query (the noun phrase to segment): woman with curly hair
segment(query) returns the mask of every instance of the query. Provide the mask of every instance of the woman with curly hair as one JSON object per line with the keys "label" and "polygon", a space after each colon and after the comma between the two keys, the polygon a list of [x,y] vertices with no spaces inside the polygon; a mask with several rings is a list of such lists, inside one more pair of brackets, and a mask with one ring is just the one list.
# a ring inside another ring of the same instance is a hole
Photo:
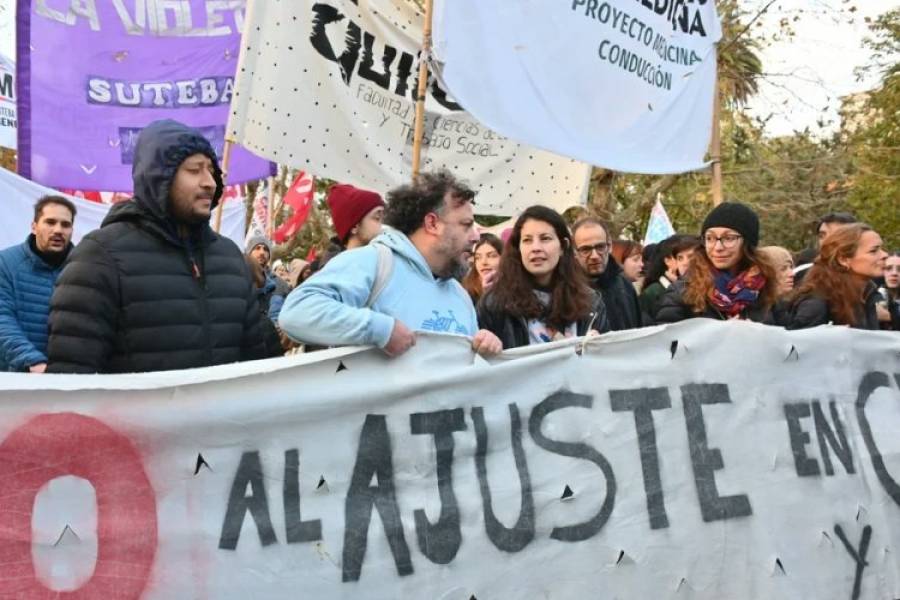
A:
{"label": "woman with curly hair", "polygon": [[701,246],[693,255],[686,277],[673,284],[660,300],[655,321],[662,323],[675,322],[694,317],[703,317],[721,320],[743,319],[772,324],[771,309],[777,297],[778,279],[772,266],[758,253],[759,223],[757,215],[746,205],[735,202],[725,202],[714,208],[705,219],[701,233]]}
{"label": "woman with curly hair", "polygon": [[480,327],[490,330],[502,340],[504,349],[548,342],[560,339],[585,335],[592,331],[600,333],[608,331],[605,307],[601,296],[589,287],[586,276],[576,260],[571,235],[563,218],[552,209],[542,206],[532,206],[525,210],[517,220],[501,259],[498,279],[477,305]]}
{"label": "woman with curly hair", "polygon": [[878,298],[877,289],[872,279],[883,275],[887,253],[883,250],[881,237],[869,226],[861,223],[841,225],[826,236],[821,244],[819,254],[797,291],[792,305],[789,329],[800,329],[830,323],[861,329],[878,330],[879,324],[876,309]]}
{"label": "woman with curly hair", "polygon": [[469,271],[462,281],[463,286],[472,298],[474,304],[478,303],[483,294],[489,289],[496,279],[503,249],[503,242],[495,235],[488,233],[482,233],[479,240],[475,245],[473,251],[473,264]]}

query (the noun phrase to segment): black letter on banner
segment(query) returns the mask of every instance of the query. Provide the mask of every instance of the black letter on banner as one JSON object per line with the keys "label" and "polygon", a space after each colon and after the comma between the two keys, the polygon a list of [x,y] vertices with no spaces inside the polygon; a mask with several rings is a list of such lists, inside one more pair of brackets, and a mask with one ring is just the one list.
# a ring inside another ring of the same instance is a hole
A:
{"label": "black letter on banner", "polygon": [[840,525],[836,523],[834,530],[855,562],[856,566],[853,589],[851,595],[851,600],[858,600],[861,589],[861,582],[864,569],[870,564],[866,561],[866,557],[871,538],[872,530],[871,525],[866,525],[863,529],[858,551],[851,545]]}
{"label": "black letter on banner", "polygon": [[453,431],[466,431],[463,409],[455,409],[426,413],[410,414],[410,425],[412,434],[433,434],[436,451],[436,469],[441,506],[441,512],[437,524],[431,525],[424,510],[418,509],[414,511],[418,543],[422,552],[428,559],[437,564],[447,564],[453,560],[461,544],[460,515],[452,484],[452,465],[454,449]]}
{"label": "black letter on banner", "polygon": [[540,429],[544,418],[554,411],[570,407],[592,408],[593,396],[572,393],[568,391],[560,391],[549,396],[532,410],[529,421],[529,431],[536,444],[545,450],[564,456],[589,460],[600,468],[606,480],[606,496],[599,512],[592,519],[577,525],[553,528],[550,538],[565,541],[582,541],[590,538],[600,531],[607,521],[613,509],[616,491],[616,481],[610,464],[602,454],[587,444],[572,442],[561,442],[547,438]]}
{"label": "black letter on banner", "polygon": [[373,51],[374,41],[374,36],[369,33],[363,33],[363,43],[362,60],[360,64],[359,73],[361,77],[374,83],[385,90],[389,90],[391,73],[390,66],[397,54],[397,50],[389,45],[385,44],[383,58],[382,56],[383,73],[378,73],[373,70],[374,62]]}
{"label": "black letter on banner", "polygon": [[804,431],[800,422],[801,418],[807,418],[811,415],[809,405],[805,403],[787,403],[784,409],[792,451],[794,458],[796,471],[798,476],[819,476],[821,472],[817,461],[806,454],[806,446],[810,441],[810,436],[808,432]]}
{"label": "black letter on banner", "polygon": [[535,534],[534,504],[526,458],[522,444],[521,421],[519,411],[516,404],[512,403],[508,405],[510,415],[512,447],[517,471],[520,481],[520,514],[513,528],[507,528],[496,518],[492,506],[492,498],[486,471],[486,457],[488,450],[488,435],[482,407],[472,407],[471,414],[476,435],[476,450],[475,461],[480,490],[483,502],[486,532],[489,538],[498,549],[508,552],[518,552],[531,542]]}
{"label": "black letter on banner", "polygon": [[843,425],[841,421],[834,401],[830,402],[831,417],[834,424],[834,429],[831,428],[819,402],[815,401],[812,405],[819,447],[826,473],[833,476],[834,472],[828,448],[829,445],[847,472],[852,475],[855,471],[853,465],[852,452],[845,435]]}
{"label": "black letter on banner", "polygon": [[[865,406],[872,393],[879,387],[889,387],[889,377],[883,372],[870,372],[865,375],[860,382],[856,407],[857,417],[862,435],[871,458],[873,467],[879,480],[891,498],[900,506],[900,486],[887,471],[883,458],[874,439],[868,419],[865,413]],[[900,378],[898,378],[898,386],[900,386]]]}
{"label": "black letter on banner", "polygon": [[[271,521],[263,478],[263,473],[258,451],[243,452],[231,489],[219,543],[219,549],[235,550],[246,512],[250,512],[256,524],[262,547],[278,542]],[[244,496],[249,482],[251,490],[251,496]]]}
{"label": "black letter on banner", "polygon": [[322,57],[339,64],[343,81],[349,86],[360,51],[360,29],[353,21],[348,21],[345,39],[345,49],[339,59],[335,54],[325,31],[327,24],[342,21],[346,17],[334,7],[326,4],[316,3],[312,8],[314,15],[312,19],[312,30],[309,38],[312,45]]}
{"label": "black letter on banner", "polygon": [[667,528],[669,524],[665,507],[659,464],[659,457],[652,411],[671,408],[671,402],[667,388],[644,388],[633,390],[609,390],[612,411],[633,411],[638,438],[639,450],[642,467],[647,506],[651,529]]}
{"label": "black letter on banner", "polygon": [[[345,525],[343,559],[343,582],[355,581],[359,579],[367,545],[367,537],[373,506],[378,509],[399,575],[404,576],[414,573],[409,551],[405,538],[394,486],[391,443],[384,415],[367,415],[361,432],[356,460],[345,504]],[[373,476],[377,477],[377,486],[369,486]]]}
{"label": "black letter on banner", "polygon": [[725,468],[721,453],[717,448],[708,448],[708,440],[701,405],[708,404],[731,403],[727,385],[721,384],[688,384],[681,387],[684,411],[689,440],[689,448],[694,471],[695,482],[703,520],[708,522],[752,515],[752,510],[748,497],[744,494],[729,496],[719,496],[715,479],[714,471]]}
{"label": "black letter on banner", "polygon": [[285,515],[286,543],[299,543],[322,540],[320,519],[302,522],[300,508],[299,477],[299,453],[297,449],[290,449],[285,452],[285,459],[283,496]]}

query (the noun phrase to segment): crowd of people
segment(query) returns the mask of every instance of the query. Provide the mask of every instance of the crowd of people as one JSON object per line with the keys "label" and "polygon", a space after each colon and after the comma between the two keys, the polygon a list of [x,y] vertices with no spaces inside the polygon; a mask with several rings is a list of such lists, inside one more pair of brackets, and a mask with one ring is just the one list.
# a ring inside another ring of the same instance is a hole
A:
{"label": "crowd of people", "polygon": [[505,349],[695,318],[744,319],[792,330],[830,324],[873,330],[900,330],[900,252],[887,253],[877,232],[843,212],[823,216],[817,225],[817,247],[794,254],[777,246],[760,247],[760,220],[751,208],[738,202],[724,202],[709,211],[698,234],[677,234],[651,246],[613,238],[603,221],[588,216],[569,226],[560,213],[539,204],[522,211],[505,241],[476,229],[474,191],[447,171],[425,173],[387,193],[387,202],[376,192],[341,184],[331,187],[327,199],[336,235],[329,250],[316,261],[272,261],[273,246],[265,237],[250,238],[244,251],[209,227],[210,216],[223,192],[222,172],[210,143],[197,131],[167,119],[143,129],[133,157],[134,197],[112,207],[100,228],[88,233],[75,248],[71,242],[77,208],[63,196],[45,196],[36,202],[31,232],[24,243],[0,251],[0,370],[39,373],[124,373],[193,368],[345,345],[374,345],[393,357],[411,349],[420,330],[467,336],[475,353],[492,356]]}

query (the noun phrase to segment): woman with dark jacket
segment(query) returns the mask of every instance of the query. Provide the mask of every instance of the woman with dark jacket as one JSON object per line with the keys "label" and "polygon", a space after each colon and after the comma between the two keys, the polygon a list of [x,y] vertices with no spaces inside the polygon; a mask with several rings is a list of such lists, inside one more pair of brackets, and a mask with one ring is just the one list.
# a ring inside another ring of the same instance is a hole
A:
{"label": "woman with dark jacket", "polygon": [[275,293],[275,283],[267,279],[265,272],[259,262],[248,255],[244,255],[253,285],[257,295],[261,329],[267,357],[284,356],[284,350],[282,346],[277,328],[269,315],[273,305],[277,306],[279,310],[284,301],[284,297]]}
{"label": "woman with dark jacket", "polygon": [[591,331],[602,333],[609,330],[603,298],[589,287],[586,276],[576,261],[571,235],[563,218],[552,209],[541,206],[532,206],[525,210],[517,220],[502,256],[497,281],[483,297],[478,306],[478,318],[481,327],[490,330],[502,340],[504,349],[548,342],[587,334]]}
{"label": "woman with dark jacket", "polygon": [[701,317],[721,320],[743,319],[772,324],[771,308],[776,300],[778,281],[773,268],[757,251],[759,239],[759,221],[757,216],[748,206],[734,202],[725,202],[713,209],[703,223],[700,248],[695,252],[685,277],[673,284],[660,300],[655,318],[656,322],[665,323],[675,322],[695,317]]}
{"label": "woman with dark jacket", "polygon": [[686,273],[692,257],[699,244],[699,238],[693,235],[675,234],[664,240],[658,245],[652,260],[648,264],[644,285],[639,298],[645,324],[652,324],[661,298],[672,284]]}
{"label": "woman with dark jacket", "polygon": [[879,323],[876,311],[877,289],[871,278],[883,276],[887,253],[883,250],[881,237],[868,225],[856,223],[840,226],[831,232],[821,243],[819,254],[797,291],[791,309],[791,318],[787,329],[801,329],[831,323],[862,329],[879,330]]}

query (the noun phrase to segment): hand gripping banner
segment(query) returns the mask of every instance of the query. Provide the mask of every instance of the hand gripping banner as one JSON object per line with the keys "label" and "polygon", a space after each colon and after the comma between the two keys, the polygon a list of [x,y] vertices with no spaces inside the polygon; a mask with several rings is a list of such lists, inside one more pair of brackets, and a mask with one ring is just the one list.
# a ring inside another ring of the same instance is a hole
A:
{"label": "hand gripping banner", "polygon": [[900,337],[828,326],[796,333],[745,322],[698,321],[513,350],[490,362],[473,358],[467,339],[423,335],[413,351],[393,360],[374,349],[337,349],[301,356],[187,371],[122,376],[0,375],[0,482],[0,597],[49,598],[68,592],[94,599],[247,598],[511,598],[896,599],[900,588]]}

